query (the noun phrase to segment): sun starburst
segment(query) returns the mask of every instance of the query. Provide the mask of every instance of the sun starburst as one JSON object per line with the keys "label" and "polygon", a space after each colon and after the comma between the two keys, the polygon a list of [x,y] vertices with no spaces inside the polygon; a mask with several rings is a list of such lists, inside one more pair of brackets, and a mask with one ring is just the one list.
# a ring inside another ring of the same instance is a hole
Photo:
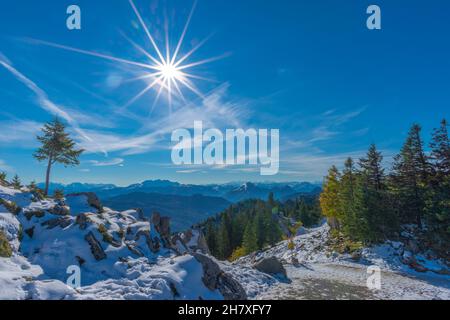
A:
{"label": "sun starburst", "polygon": [[180,56],[181,49],[197,4],[197,0],[195,1],[189,14],[180,37],[175,48],[171,48],[169,42],[169,33],[168,20],[166,16],[164,28],[165,30],[165,53],[160,49],[140,13],[133,0],[129,0],[132,9],[148,39],[153,49],[152,53],[146,50],[123,33],[121,34],[131,45],[135,49],[148,58],[148,62],[141,62],[122,58],[54,43],[38,40],[33,40],[38,43],[74,52],[138,67],[141,69],[141,74],[135,78],[129,79],[125,82],[140,80],[144,80],[146,85],[143,89],[124,104],[122,108],[126,108],[133,104],[151,90],[155,90],[156,95],[150,111],[150,114],[161,96],[164,92],[168,101],[169,110],[172,110],[172,101],[176,99],[186,102],[185,96],[183,91],[187,90],[193,93],[197,96],[203,98],[203,95],[196,85],[193,80],[211,80],[191,73],[189,70],[195,67],[221,59],[229,55],[228,53],[218,56],[194,62],[187,62],[192,55],[201,47],[206,43],[209,37],[200,42],[184,55]]}

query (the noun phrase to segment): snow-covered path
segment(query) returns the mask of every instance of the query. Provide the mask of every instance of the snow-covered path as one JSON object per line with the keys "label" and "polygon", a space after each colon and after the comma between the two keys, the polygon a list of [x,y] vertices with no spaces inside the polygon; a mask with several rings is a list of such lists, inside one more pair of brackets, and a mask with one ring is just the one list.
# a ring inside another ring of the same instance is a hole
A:
{"label": "snow-covered path", "polygon": [[381,275],[381,290],[369,290],[366,285],[368,276],[366,267],[358,264],[350,264],[346,265],[329,263],[325,264],[314,263],[297,267],[290,265],[285,265],[290,283],[278,283],[272,286],[266,291],[260,293],[255,299],[310,299],[319,300],[324,299],[329,300],[352,299],[352,300],[361,299],[450,299],[450,284],[444,279],[440,279],[428,278],[424,276],[420,279],[387,270],[382,270]]}

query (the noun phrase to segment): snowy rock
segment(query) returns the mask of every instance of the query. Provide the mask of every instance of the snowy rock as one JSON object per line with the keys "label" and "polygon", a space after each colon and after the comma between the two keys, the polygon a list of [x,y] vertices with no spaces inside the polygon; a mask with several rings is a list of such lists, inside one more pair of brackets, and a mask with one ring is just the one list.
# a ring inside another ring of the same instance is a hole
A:
{"label": "snowy rock", "polygon": [[99,241],[97,240],[92,232],[89,232],[85,237],[85,239],[89,244],[93,255],[97,261],[105,259],[107,257]]}
{"label": "snowy rock", "polygon": [[286,277],[286,271],[282,264],[278,258],[274,256],[270,256],[272,257],[264,258],[254,264],[254,268],[262,272],[270,274],[281,274]]}
{"label": "snowy rock", "polygon": [[86,214],[82,213],[83,214],[79,214],[76,218],[76,224],[79,225],[80,230],[85,230],[87,226],[88,221],[87,216]]}
{"label": "snowy rock", "polygon": [[70,215],[70,209],[69,207],[64,205],[59,205],[59,204],[47,210],[51,213],[51,214],[63,216],[68,215]]}
{"label": "snowy rock", "polygon": [[164,243],[164,246],[169,247],[171,246],[171,242],[170,223],[170,217],[161,217],[159,213],[156,212],[152,214],[151,221],[156,230],[159,234]]}
{"label": "snowy rock", "polygon": [[203,269],[203,273],[202,280],[205,286],[211,290],[215,290],[218,289],[223,296],[225,300],[246,300],[247,298],[245,291],[241,285],[230,275],[222,271],[219,265],[210,257],[200,253],[192,253],[196,260],[201,263]]}
{"label": "snowy rock", "polygon": [[56,218],[54,218],[41,223],[42,226],[46,226],[48,229],[52,229],[58,227],[62,228],[63,229],[70,225],[72,222],[71,218],[66,216],[62,217]]}
{"label": "snowy rock", "polygon": [[180,237],[182,241],[187,248],[192,251],[200,251],[200,252],[205,254],[210,255],[210,251],[207,244],[205,237],[203,233],[200,229],[194,228],[196,229],[190,229],[183,233]]}
{"label": "snowy rock", "polygon": [[96,209],[98,213],[102,213],[104,209],[101,202],[95,193],[91,192],[84,192],[78,193],[70,194],[66,196],[66,200],[68,204],[73,210],[75,214],[82,212],[89,212],[90,207]]}

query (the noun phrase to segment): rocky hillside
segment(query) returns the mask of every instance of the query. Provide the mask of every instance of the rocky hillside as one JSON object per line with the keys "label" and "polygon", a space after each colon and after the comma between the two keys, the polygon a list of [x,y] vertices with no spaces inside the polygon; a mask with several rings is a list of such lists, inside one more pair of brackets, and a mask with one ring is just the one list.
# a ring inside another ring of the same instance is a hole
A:
{"label": "rocky hillside", "polygon": [[[171,237],[169,218],[155,214],[149,219],[145,218],[139,210],[117,211],[104,207],[93,193],[83,193],[68,195],[64,200],[42,199],[25,189],[16,190],[6,186],[0,186],[0,293],[0,299],[244,299],[248,296],[239,283],[229,274],[223,271],[217,261],[207,255],[194,251],[202,247],[200,235],[194,231],[178,236]],[[79,267],[81,272],[80,287],[75,288],[65,285],[74,267]]]}
{"label": "rocky hillside", "polygon": [[[200,230],[193,229],[177,234],[171,234],[169,218],[155,214],[150,218],[145,218],[140,210],[116,211],[103,206],[93,192],[68,195],[60,200],[47,198],[43,199],[26,189],[16,190],[8,186],[0,186],[0,293],[0,299],[372,299],[450,299],[450,281],[448,261],[439,260],[430,252],[418,250],[413,230],[407,225],[399,242],[388,242],[371,248],[352,248],[331,237],[327,223],[312,229],[302,228],[301,233],[290,241],[283,241],[273,246],[244,257],[233,263],[217,260],[210,256],[205,238]],[[369,290],[366,285],[368,266],[378,266],[382,273],[380,290]],[[69,286],[74,269],[81,270],[79,287]]]}

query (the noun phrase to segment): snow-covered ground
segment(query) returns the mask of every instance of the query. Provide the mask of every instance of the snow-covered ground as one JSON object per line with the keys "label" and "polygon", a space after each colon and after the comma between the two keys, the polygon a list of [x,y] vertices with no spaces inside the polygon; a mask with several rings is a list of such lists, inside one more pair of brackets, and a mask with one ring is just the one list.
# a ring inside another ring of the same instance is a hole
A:
{"label": "snow-covered ground", "polygon": [[[0,186],[0,199],[20,205],[20,213],[14,214],[0,204],[0,230],[7,238],[13,252],[11,257],[0,257],[0,299],[223,299],[224,297],[217,288],[208,288],[202,279],[204,274],[203,265],[192,255],[186,252],[178,252],[169,245],[163,234],[163,218],[150,221],[142,217],[138,211],[132,210],[120,212],[105,208],[99,210],[90,203],[87,195],[70,196],[65,203],[47,199],[34,201],[31,193]],[[65,284],[73,273],[68,267],[79,267],[81,287],[74,288]],[[182,244],[177,243],[178,250]]]}
{"label": "snow-covered ground", "polygon": [[[325,224],[315,229],[306,229],[294,239],[295,248],[289,251],[286,240],[271,248],[242,258],[235,263],[221,262],[209,257],[207,266],[196,257],[191,248],[200,248],[205,246],[198,232],[194,230],[188,237],[182,236],[168,245],[162,219],[144,219],[138,210],[117,211],[107,208],[99,209],[89,196],[84,194],[68,197],[64,203],[53,199],[37,200],[26,190],[19,191],[0,185],[0,199],[8,202],[0,205],[0,231],[5,235],[12,250],[12,257],[0,257],[0,299],[224,299],[224,291],[217,287],[214,279],[205,280],[207,267],[219,274],[229,274],[244,289],[249,299],[450,299],[450,278],[447,267],[443,261],[435,260],[418,253],[414,255],[398,242],[388,242],[382,245],[363,249],[359,260],[355,262],[350,255],[342,255],[332,251],[329,246],[329,227]],[[252,267],[255,261],[274,256],[281,260],[287,271],[287,278],[265,274]],[[381,270],[381,289],[370,291],[367,287],[367,266],[377,265]],[[81,286],[75,289],[65,284],[72,274],[67,267],[79,266]],[[412,257],[429,271],[420,273],[403,263],[405,258]],[[13,204],[20,206],[20,212],[10,212]]]}
{"label": "snow-covered ground", "polygon": [[[294,238],[295,249],[291,250],[287,248],[287,240],[271,248],[253,255],[242,258],[235,264],[249,266],[263,258],[275,256],[283,262],[287,272],[287,282],[277,281],[268,286],[260,286],[252,296],[256,299],[441,299],[450,300],[450,276],[433,272],[417,272],[401,261],[405,250],[401,244],[396,242],[390,242],[380,245],[362,249],[361,257],[356,263],[348,253],[342,255],[332,251],[326,244],[329,237],[329,226],[325,224],[317,228],[307,230],[307,233]],[[449,270],[443,261],[435,260],[428,260],[421,255],[417,255],[416,259],[432,270],[438,271]],[[368,277],[372,275],[369,266],[376,266],[380,268],[380,288],[371,290],[367,286]]]}

